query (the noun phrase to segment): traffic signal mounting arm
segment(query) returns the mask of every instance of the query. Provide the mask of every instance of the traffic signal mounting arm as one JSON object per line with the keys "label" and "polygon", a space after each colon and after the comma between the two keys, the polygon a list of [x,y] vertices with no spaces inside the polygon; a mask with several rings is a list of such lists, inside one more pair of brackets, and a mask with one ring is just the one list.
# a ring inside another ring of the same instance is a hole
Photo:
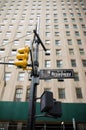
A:
{"label": "traffic signal mounting arm", "polygon": [[48,51],[47,50],[41,40],[39,36],[36,31],[35,29],[34,31],[33,31],[37,38],[39,42],[42,46],[44,50],[44,51]]}

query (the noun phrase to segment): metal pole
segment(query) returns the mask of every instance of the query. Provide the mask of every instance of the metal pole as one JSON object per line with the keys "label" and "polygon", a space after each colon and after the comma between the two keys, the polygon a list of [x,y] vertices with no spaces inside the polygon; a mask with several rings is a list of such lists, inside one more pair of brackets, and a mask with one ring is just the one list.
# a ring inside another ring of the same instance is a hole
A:
{"label": "metal pole", "polygon": [[46,130],[46,122],[44,125],[44,130]]}
{"label": "metal pole", "polygon": [[[6,81],[5,70],[5,63],[4,65],[4,88],[6,85]],[[5,56],[4,58],[4,64],[5,62]]]}
{"label": "metal pole", "polygon": [[75,118],[72,119],[73,125],[73,130],[76,130],[76,125]]}
{"label": "metal pole", "polygon": [[35,82],[38,82],[36,78],[33,76],[32,77],[32,82],[30,90],[30,95],[29,108],[28,119],[27,126],[27,130],[34,130],[35,124],[35,120],[36,106],[36,101],[35,101],[37,89],[37,83]]}
{"label": "metal pole", "polygon": [[[38,44],[39,44],[37,40],[37,38],[35,38],[35,42],[34,45],[35,43],[34,50],[34,54],[33,59],[34,57],[33,62],[33,68],[32,79],[30,91],[30,95],[29,108],[28,118],[27,125],[27,130],[34,130],[35,128],[35,120],[36,106],[36,100],[37,86],[39,83],[38,68],[39,64],[38,59]],[[38,34],[39,24],[39,20],[38,18],[37,28],[36,29],[36,30]]]}

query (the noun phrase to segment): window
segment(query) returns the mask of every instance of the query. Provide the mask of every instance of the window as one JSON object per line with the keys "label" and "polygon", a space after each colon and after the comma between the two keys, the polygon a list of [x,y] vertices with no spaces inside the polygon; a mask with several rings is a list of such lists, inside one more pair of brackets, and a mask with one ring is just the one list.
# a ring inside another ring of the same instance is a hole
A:
{"label": "window", "polygon": [[29,101],[30,95],[30,88],[28,88],[26,94],[26,101]]}
{"label": "window", "polygon": [[47,38],[48,37],[50,36],[50,32],[46,32],[45,34]]}
{"label": "window", "polygon": [[46,40],[45,43],[46,44],[50,44],[50,40]]}
{"label": "window", "polygon": [[50,49],[47,49],[45,53],[45,55],[50,55],[51,51]]}
{"label": "window", "polygon": [[0,35],[2,35],[2,31],[0,31]]}
{"label": "window", "polygon": [[76,67],[76,60],[71,60],[71,65],[72,67]]}
{"label": "window", "polygon": [[29,22],[32,23],[33,23],[33,19],[30,19]]}
{"label": "window", "polygon": [[80,12],[79,8],[76,8],[76,11],[79,12]]}
{"label": "window", "polygon": [[9,26],[9,29],[12,29],[13,27],[13,25],[11,23]]}
{"label": "window", "polygon": [[83,19],[81,18],[78,19],[80,20],[78,21],[83,22]]}
{"label": "window", "polygon": [[0,25],[0,29],[3,29],[5,26],[6,25]]}
{"label": "window", "polygon": [[50,25],[46,25],[46,29],[49,29],[51,26]]}
{"label": "window", "polygon": [[82,41],[79,39],[77,39],[77,44],[80,45],[82,44]]}
{"label": "window", "polygon": [[58,25],[54,25],[55,30],[56,29],[59,29],[59,26]]}
{"label": "window", "polygon": [[46,68],[51,67],[51,61],[49,60],[45,60],[45,66]]}
{"label": "window", "polygon": [[74,49],[69,49],[69,53],[70,55],[74,55]]}
{"label": "window", "polygon": [[17,37],[21,37],[21,32],[17,32],[16,35]]}
{"label": "window", "polygon": [[52,10],[56,12],[57,10],[57,8],[55,8]]}
{"label": "window", "polygon": [[72,13],[70,13],[70,16],[73,17],[75,15]]}
{"label": "window", "polygon": [[61,41],[59,40],[55,40],[55,44],[58,45],[62,44],[61,43]]}
{"label": "window", "polygon": [[66,13],[63,13],[63,16],[66,17],[67,16]]}
{"label": "window", "polygon": [[51,88],[44,88],[44,91],[51,91]]}
{"label": "window", "polygon": [[69,26],[68,24],[65,24],[65,27],[66,29],[70,27]]}
{"label": "window", "polygon": [[82,32],[84,33],[84,36],[86,36],[86,31]]}
{"label": "window", "polygon": [[73,28],[77,29],[77,25],[75,24],[73,24]]}
{"label": "window", "polygon": [[23,72],[19,72],[18,77],[18,81],[24,81],[25,73]]}
{"label": "window", "polygon": [[7,18],[3,19],[3,22],[4,24],[8,22]]}
{"label": "window", "polygon": [[86,73],[85,71],[85,75],[86,77]]}
{"label": "window", "polygon": [[32,23],[31,25],[30,23],[28,26],[28,29],[32,29],[33,27]]}
{"label": "window", "polygon": [[55,32],[55,36],[59,36],[61,34],[59,32]]}
{"label": "window", "polygon": [[79,79],[78,72],[75,72],[74,75],[74,81],[79,81]]}
{"label": "window", "polygon": [[[4,130],[8,127],[8,123],[6,122],[0,122],[0,130]],[[15,130],[17,130],[16,127]],[[10,122],[9,125],[10,127]]]}
{"label": "window", "polygon": [[65,88],[60,88],[59,87],[58,92],[59,99],[65,99]]}
{"label": "window", "polygon": [[[11,59],[10,58],[9,63],[14,63],[14,61],[15,60]],[[8,64],[8,67],[13,67],[13,65]]]}
{"label": "window", "polygon": [[63,64],[62,60],[57,60],[56,63],[57,63],[57,67],[60,68],[61,68]]}
{"label": "window", "polygon": [[21,88],[17,88],[15,92],[14,102],[15,101],[21,101],[23,92],[23,89]]}
{"label": "window", "polygon": [[5,50],[4,48],[0,48],[0,54],[3,54]]}
{"label": "window", "polygon": [[86,60],[82,60],[83,67],[86,67]]}
{"label": "window", "polygon": [[31,44],[31,40],[30,39],[26,39],[25,41],[25,45],[26,45],[30,46]]}
{"label": "window", "polygon": [[59,15],[56,13],[55,12],[54,17],[57,17]]}
{"label": "window", "polygon": [[64,18],[64,22],[68,22],[68,19],[66,18]]}
{"label": "window", "polygon": [[19,30],[23,29],[23,27],[24,26],[20,25],[18,27]]}
{"label": "window", "polygon": [[67,39],[68,45],[72,45],[72,39],[68,39],[68,41]]}
{"label": "window", "polygon": [[16,39],[14,42],[14,45],[18,45],[19,43],[18,39],[17,41]]}
{"label": "window", "polygon": [[79,51],[81,55],[84,55],[85,53],[83,48],[80,48]]}
{"label": "window", "polygon": [[86,8],[83,8],[83,10],[86,14]]}
{"label": "window", "polygon": [[26,34],[30,36],[31,35],[31,31],[27,31]]}
{"label": "window", "polygon": [[71,18],[72,22],[75,22],[75,18]]}
{"label": "window", "polygon": [[75,31],[75,35],[78,36],[79,36],[79,32],[77,31]]}
{"label": "window", "polygon": [[66,31],[66,36],[70,36],[70,31]]}
{"label": "window", "polygon": [[80,1],[81,6],[83,9],[84,11],[84,6],[85,8],[83,1],[82,2]]}
{"label": "window", "polygon": [[8,39],[4,39],[3,42],[3,44],[7,44],[8,43]]}
{"label": "window", "polygon": [[14,18],[10,21],[12,21],[12,23],[16,22],[15,18]]}
{"label": "window", "polygon": [[63,13],[65,10],[65,8],[62,8]]}
{"label": "window", "polygon": [[11,32],[9,31],[7,32],[6,33],[7,38],[8,37],[11,36]]}
{"label": "window", "polygon": [[50,19],[46,19],[46,23],[49,24],[50,23]]}
{"label": "window", "polygon": [[61,49],[56,49],[56,55],[59,55],[57,56],[61,55]]}
{"label": "window", "polygon": [[81,13],[77,13],[78,16],[81,16]]}
{"label": "window", "polygon": [[58,23],[58,19],[54,19],[54,23]]}
{"label": "window", "polygon": [[69,12],[72,13],[73,12],[72,8],[69,8]]}
{"label": "window", "polygon": [[11,51],[11,55],[16,55],[17,51],[18,50],[14,49]]}
{"label": "window", "polygon": [[78,98],[82,98],[82,92],[81,88],[76,88],[76,97]]}
{"label": "window", "polygon": [[11,72],[6,72],[5,75],[5,80],[8,81],[9,81],[11,76]]}
{"label": "window", "polygon": [[48,83],[52,80],[45,78],[47,79],[44,79],[45,82]]}
{"label": "window", "polygon": [[86,25],[85,24],[80,25],[83,26],[81,27],[85,29],[86,27]]}
{"label": "window", "polygon": [[46,14],[47,19],[49,17],[51,16],[48,14]]}

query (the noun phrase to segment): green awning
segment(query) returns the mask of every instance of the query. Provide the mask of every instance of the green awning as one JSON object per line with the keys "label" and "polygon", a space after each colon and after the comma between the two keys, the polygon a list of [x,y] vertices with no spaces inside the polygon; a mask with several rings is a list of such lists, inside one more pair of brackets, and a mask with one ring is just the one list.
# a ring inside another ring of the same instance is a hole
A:
{"label": "green awning", "polygon": [[[0,121],[27,121],[28,115],[28,102],[7,102],[3,101],[3,103],[1,100],[0,105]],[[45,117],[37,118],[37,121],[60,121],[71,122],[74,117],[76,121],[79,122],[86,122],[86,103],[62,103],[62,110],[63,114],[61,118],[56,119],[50,118]],[[36,115],[41,115],[42,113],[40,111],[40,105],[41,104],[37,103],[36,108]]]}

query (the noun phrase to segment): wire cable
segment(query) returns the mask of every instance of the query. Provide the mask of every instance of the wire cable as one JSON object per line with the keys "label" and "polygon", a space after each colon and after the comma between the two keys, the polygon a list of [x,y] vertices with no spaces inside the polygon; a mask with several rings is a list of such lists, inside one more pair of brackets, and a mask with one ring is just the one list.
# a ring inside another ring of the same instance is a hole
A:
{"label": "wire cable", "polygon": [[0,47],[8,45],[12,43],[17,40],[19,40],[27,36],[32,34],[34,32],[29,33],[31,34],[27,34],[18,38],[14,39],[16,40],[11,41],[6,44],[1,45]]}
{"label": "wire cable", "polygon": [[[0,59],[4,58],[15,57],[17,56],[15,55],[8,56],[10,55],[6,56],[0,57]],[[40,49],[39,52],[44,51],[43,49]],[[32,48],[31,50],[33,50]]]}

